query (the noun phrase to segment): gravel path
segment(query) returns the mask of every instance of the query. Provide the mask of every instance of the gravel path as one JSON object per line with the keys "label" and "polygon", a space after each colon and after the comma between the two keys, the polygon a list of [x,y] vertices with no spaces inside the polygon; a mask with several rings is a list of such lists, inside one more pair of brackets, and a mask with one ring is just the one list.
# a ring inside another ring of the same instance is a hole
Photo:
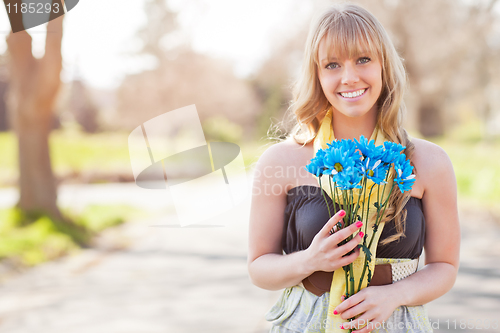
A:
{"label": "gravel path", "polygon": [[[42,265],[14,277],[4,279],[0,286],[0,333],[56,333],[61,332],[84,333],[194,333],[263,333],[268,331],[269,325],[264,319],[264,314],[278,298],[279,292],[262,290],[252,285],[248,277],[246,263],[249,201],[238,209],[220,217],[223,227],[187,228],[174,227],[175,218],[172,214],[146,221],[133,221],[106,231],[99,239],[96,248],[84,250],[79,254]],[[432,320],[440,326],[435,332],[459,331],[468,332],[481,328],[480,332],[500,332],[500,329],[486,329],[486,320],[496,320],[500,326],[500,242],[500,229],[489,215],[482,216],[463,210],[461,214],[463,240],[460,271],[454,290],[428,305]],[[471,320],[472,329],[460,329],[460,320]],[[92,191],[88,188],[86,196],[92,197]],[[120,188],[121,196],[127,197]]]}

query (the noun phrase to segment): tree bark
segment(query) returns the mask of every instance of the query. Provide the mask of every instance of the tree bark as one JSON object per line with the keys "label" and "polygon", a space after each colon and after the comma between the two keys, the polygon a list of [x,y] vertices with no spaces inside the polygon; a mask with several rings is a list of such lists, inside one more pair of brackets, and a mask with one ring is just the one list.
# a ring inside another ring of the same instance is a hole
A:
{"label": "tree bark", "polygon": [[53,118],[53,109],[60,86],[60,74],[62,67],[62,57],[61,52],[63,16],[48,22],[45,49],[45,55],[40,60],[33,57],[31,43],[33,38],[25,31],[9,34],[7,42],[10,66],[10,83],[7,95],[7,102],[10,118],[18,140],[19,172],[19,180],[20,198],[17,206],[28,213],[47,214],[54,218],[62,220],[62,216],[57,205],[57,188],[51,165],[48,140]]}
{"label": "tree bark", "polygon": [[418,129],[424,137],[435,137],[443,135],[445,129],[443,116],[442,111],[441,103],[437,103],[430,99],[429,101],[425,101],[420,103],[418,111]]}

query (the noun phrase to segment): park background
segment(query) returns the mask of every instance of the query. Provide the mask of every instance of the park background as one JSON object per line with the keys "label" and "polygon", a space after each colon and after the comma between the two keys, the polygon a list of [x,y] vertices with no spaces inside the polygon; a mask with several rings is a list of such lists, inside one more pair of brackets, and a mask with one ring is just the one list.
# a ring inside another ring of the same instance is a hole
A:
{"label": "park background", "polygon": [[[242,1],[216,0],[84,0],[63,17],[32,29],[7,44],[10,28],[5,8],[0,5],[0,332],[248,332],[263,333],[270,327],[263,317],[280,294],[252,287],[246,269],[246,258],[249,200],[221,218],[227,220],[223,228],[171,228],[176,215],[171,203],[154,193],[136,187],[130,164],[127,142],[130,131],[152,117],[195,103],[207,141],[237,142],[244,157],[248,180],[261,153],[274,142],[267,133],[284,134],[287,129],[280,123],[291,100],[291,86],[299,71],[303,49],[311,16],[335,1],[313,0]],[[499,331],[486,323],[498,318],[500,305],[500,175],[500,6],[496,0],[354,0],[371,11],[385,26],[403,59],[409,78],[406,126],[412,136],[424,138],[442,146],[451,157],[457,177],[462,234],[461,268],[453,291],[428,306],[432,319],[441,323],[437,332],[466,330]]]}

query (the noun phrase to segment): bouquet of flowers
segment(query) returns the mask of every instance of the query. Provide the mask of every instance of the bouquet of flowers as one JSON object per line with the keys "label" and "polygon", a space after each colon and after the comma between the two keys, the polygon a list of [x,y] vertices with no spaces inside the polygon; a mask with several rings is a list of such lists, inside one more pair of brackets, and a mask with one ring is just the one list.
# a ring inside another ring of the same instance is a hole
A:
{"label": "bouquet of flowers", "polygon": [[[344,228],[358,221],[362,221],[366,231],[370,222],[372,222],[373,232],[370,237],[364,231],[363,242],[360,246],[365,255],[364,263],[360,280],[355,283],[352,263],[343,267],[346,281],[345,299],[353,295],[361,289],[363,279],[367,273],[368,284],[371,280],[372,274],[369,263],[374,259],[370,250],[372,244],[380,223],[384,215],[392,192],[396,186],[403,192],[411,190],[415,179],[410,161],[402,151],[406,148],[401,145],[386,140],[381,146],[375,146],[374,140],[368,141],[365,137],[361,136],[360,140],[336,140],[327,144],[328,148],[318,150],[315,156],[306,167],[307,171],[319,178],[319,184],[322,189],[321,179],[326,176],[329,182],[329,187],[334,205],[342,206],[346,214],[344,218]],[[329,217],[333,217],[323,190],[322,192],[328,209]],[[340,221],[337,225],[337,230],[341,228]],[[350,240],[354,236],[350,236],[344,243]]]}

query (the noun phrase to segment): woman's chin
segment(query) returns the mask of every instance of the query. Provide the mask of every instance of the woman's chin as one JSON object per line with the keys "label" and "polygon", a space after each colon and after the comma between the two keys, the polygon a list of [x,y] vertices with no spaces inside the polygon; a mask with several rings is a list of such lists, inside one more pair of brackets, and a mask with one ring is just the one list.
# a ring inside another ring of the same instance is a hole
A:
{"label": "woman's chin", "polygon": [[344,117],[351,118],[361,118],[365,117],[369,115],[370,111],[365,109],[361,109],[355,110],[357,109],[353,109],[349,110],[337,110],[337,113],[343,115]]}

